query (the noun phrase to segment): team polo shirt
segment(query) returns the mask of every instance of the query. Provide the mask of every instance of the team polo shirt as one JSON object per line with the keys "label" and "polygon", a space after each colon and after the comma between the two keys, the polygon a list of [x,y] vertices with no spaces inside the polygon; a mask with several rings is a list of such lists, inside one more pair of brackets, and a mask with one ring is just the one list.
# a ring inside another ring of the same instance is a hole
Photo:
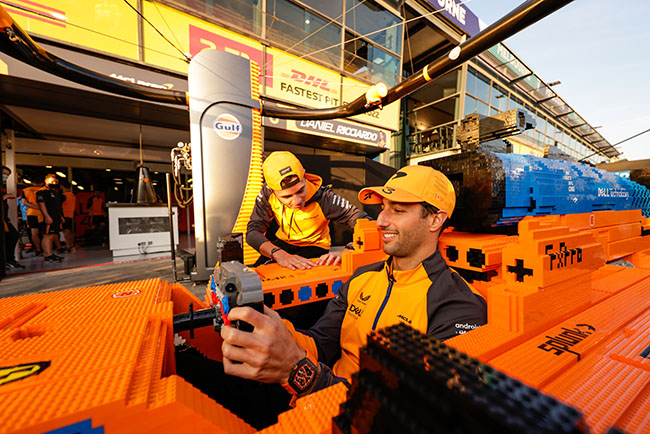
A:
{"label": "team polo shirt", "polygon": [[360,268],[340,290],[338,295],[330,301],[324,314],[312,328],[296,335],[297,342],[311,353],[317,352],[320,361],[333,368],[334,375],[350,380],[352,374],[359,370],[359,349],[366,345],[367,337],[370,332],[402,322],[439,340],[445,340],[487,323],[487,309],[485,301],[479,294],[474,292],[458,274],[451,271],[438,251],[412,270],[394,271],[391,266],[392,259]]}
{"label": "team polo shirt", "polygon": [[[36,195],[38,191],[39,191],[45,188],[43,187],[31,186],[33,187],[28,187],[23,190],[23,194],[26,200],[33,205],[37,205]],[[37,216],[40,222],[43,218],[40,210],[28,207],[26,212],[27,216]]]}

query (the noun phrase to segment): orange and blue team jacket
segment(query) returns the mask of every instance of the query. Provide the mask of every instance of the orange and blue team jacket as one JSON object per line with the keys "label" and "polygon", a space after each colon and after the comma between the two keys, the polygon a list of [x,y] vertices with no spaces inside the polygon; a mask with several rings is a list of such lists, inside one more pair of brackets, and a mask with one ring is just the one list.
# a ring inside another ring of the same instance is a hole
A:
{"label": "orange and blue team jacket", "polygon": [[485,300],[471,289],[458,273],[451,271],[438,250],[414,269],[406,271],[391,270],[392,256],[385,261],[359,268],[329,303],[324,314],[313,327],[305,331],[297,331],[285,320],[297,343],[307,350],[310,358],[320,361],[322,373],[314,390],[345,380],[350,381],[351,375],[359,370],[359,351],[366,343],[368,334],[373,330],[378,330],[402,322],[436,339],[445,340],[476,328],[487,322],[487,309]]}
{"label": "orange and blue team jacket", "polygon": [[265,235],[274,218],[279,226],[276,236],[281,240],[298,247],[315,246],[329,250],[331,243],[330,231],[328,224],[330,220],[341,223],[353,228],[358,218],[370,218],[366,213],[360,210],[343,198],[332,192],[330,188],[322,186],[322,179],[316,175],[305,174],[307,192],[305,206],[299,210],[294,210],[282,204],[273,193],[272,189],[265,183],[256,199],[256,202],[247,227],[246,241],[251,246],[259,251],[262,244],[269,240]]}

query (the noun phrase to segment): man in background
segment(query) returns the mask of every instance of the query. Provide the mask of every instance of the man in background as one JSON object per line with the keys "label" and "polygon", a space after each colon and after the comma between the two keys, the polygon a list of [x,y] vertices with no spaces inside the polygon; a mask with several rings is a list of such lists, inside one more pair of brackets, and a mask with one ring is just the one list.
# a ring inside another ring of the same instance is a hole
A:
{"label": "man in background", "polygon": [[36,199],[43,217],[43,236],[42,245],[45,256],[44,260],[47,262],[60,262],[63,258],[52,253],[52,245],[58,237],[61,229],[63,218],[61,203],[62,195],[60,194],[58,177],[54,174],[48,174],[45,178],[45,184],[46,188],[37,192]]}
{"label": "man in background", "polygon": [[[3,197],[2,195],[4,211],[3,216],[3,223],[5,238],[5,253],[6,267],[10,269],[25,268],[25,267],[15,260],[15,247],[19,238],[19,233],[8,218],[8,205],[7,200],[16,198],[14,194],[5,193],[6,190],[3,187]],[[12,172],[7,166],[2,166],[2,182],[4,186]]]}
{"label": "man in background", "polygon": [[23,189],[22,203],[27,207],[27,226],[30,232],[30,238],[32,242],[32,248],[36,253],[37,256],[41,256],[42,252],[41,239],[40,235],[43,218],[36,200],[36,193],[43,188],[43,184],[39,182],[31,186]]}
{"label": "man in background", "polygon": [[64,181],[60,183],[65,199],[62,204],[62,208],[64,220],[62,226],[66,246],[65,249],[68,253],[72,250],[76,250],[74,234],[73,235],[74,227],[74,217],[76,202],[76,195],[72,192],[68,183]]}

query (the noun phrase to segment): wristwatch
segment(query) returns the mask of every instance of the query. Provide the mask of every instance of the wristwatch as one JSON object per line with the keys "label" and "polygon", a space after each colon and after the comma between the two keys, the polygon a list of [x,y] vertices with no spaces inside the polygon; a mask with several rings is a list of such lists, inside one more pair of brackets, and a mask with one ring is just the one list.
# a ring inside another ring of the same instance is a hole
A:
{"label": "wristwatch", "polygon": [[273,259],[273,254],[278,251],[283,250],[279,247],[276,247],[272,249],[270,253],[270,258]]}
{"label": "wristwatch", "polygon": [[283,385],[288,392],[299,395],[309,390],[315,382],[318,376],[318,368],[307,356],[293,365],[288,381]]}

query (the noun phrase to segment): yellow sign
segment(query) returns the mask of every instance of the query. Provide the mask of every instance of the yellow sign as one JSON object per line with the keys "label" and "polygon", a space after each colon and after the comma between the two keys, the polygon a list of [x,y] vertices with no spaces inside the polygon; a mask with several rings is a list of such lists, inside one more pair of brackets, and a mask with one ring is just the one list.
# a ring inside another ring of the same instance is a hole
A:
{"label": "yellow sign", "polygon": [[0,386],[38,374],[50,366],[50,361],[45,362],[41,362],[5,367],[0,367]]}
{"label": "yellow sign", "polygon": [[22,28],[30,35],[36,34],[133,59],[138,59],[138,46],[137,31],[138,15],[123,0],[86,0],[82,2],[77,0],[12,0],[12,3],[21,8],[13,7],[6,3],[2,5]]}
{"label": "yellow sign", "polygon": [[[381,109],[377,109],[367,113],[351,117],[351,119],[396,131],[399,129],[399,114],[400,104],[398,100]],[[361,82],[347,77],[343,77],[342,85],[342,93],[343,103],[347,103],[353,101],[360,96],[365,94],[370,85]]]}
{"label": "yellow sign", "polygon": [[[181,12],[153,2],[145,1],[143,10],[146,18],[184,53],[191,57],[206,49],[214,49],[229,52],[257,62],[262,69],[264,57],[263,47],[260,43]],[[144,60],[149,63],[184,73],[187,73],[189,64],[183,60],[183,55],[160,36],[150,25],[146,25],[144,31]]]}
{"label": "yellow sign", "polygon": [[[315,108],[323,108],[339,106],[341,102],[340,91],[340,75],[332,71],[273,48],[267,48],[267,60],[265,73],[267,80],[265,92],[266,96],[304,106]],[[272,80],[267,79],[272,76]]]}

